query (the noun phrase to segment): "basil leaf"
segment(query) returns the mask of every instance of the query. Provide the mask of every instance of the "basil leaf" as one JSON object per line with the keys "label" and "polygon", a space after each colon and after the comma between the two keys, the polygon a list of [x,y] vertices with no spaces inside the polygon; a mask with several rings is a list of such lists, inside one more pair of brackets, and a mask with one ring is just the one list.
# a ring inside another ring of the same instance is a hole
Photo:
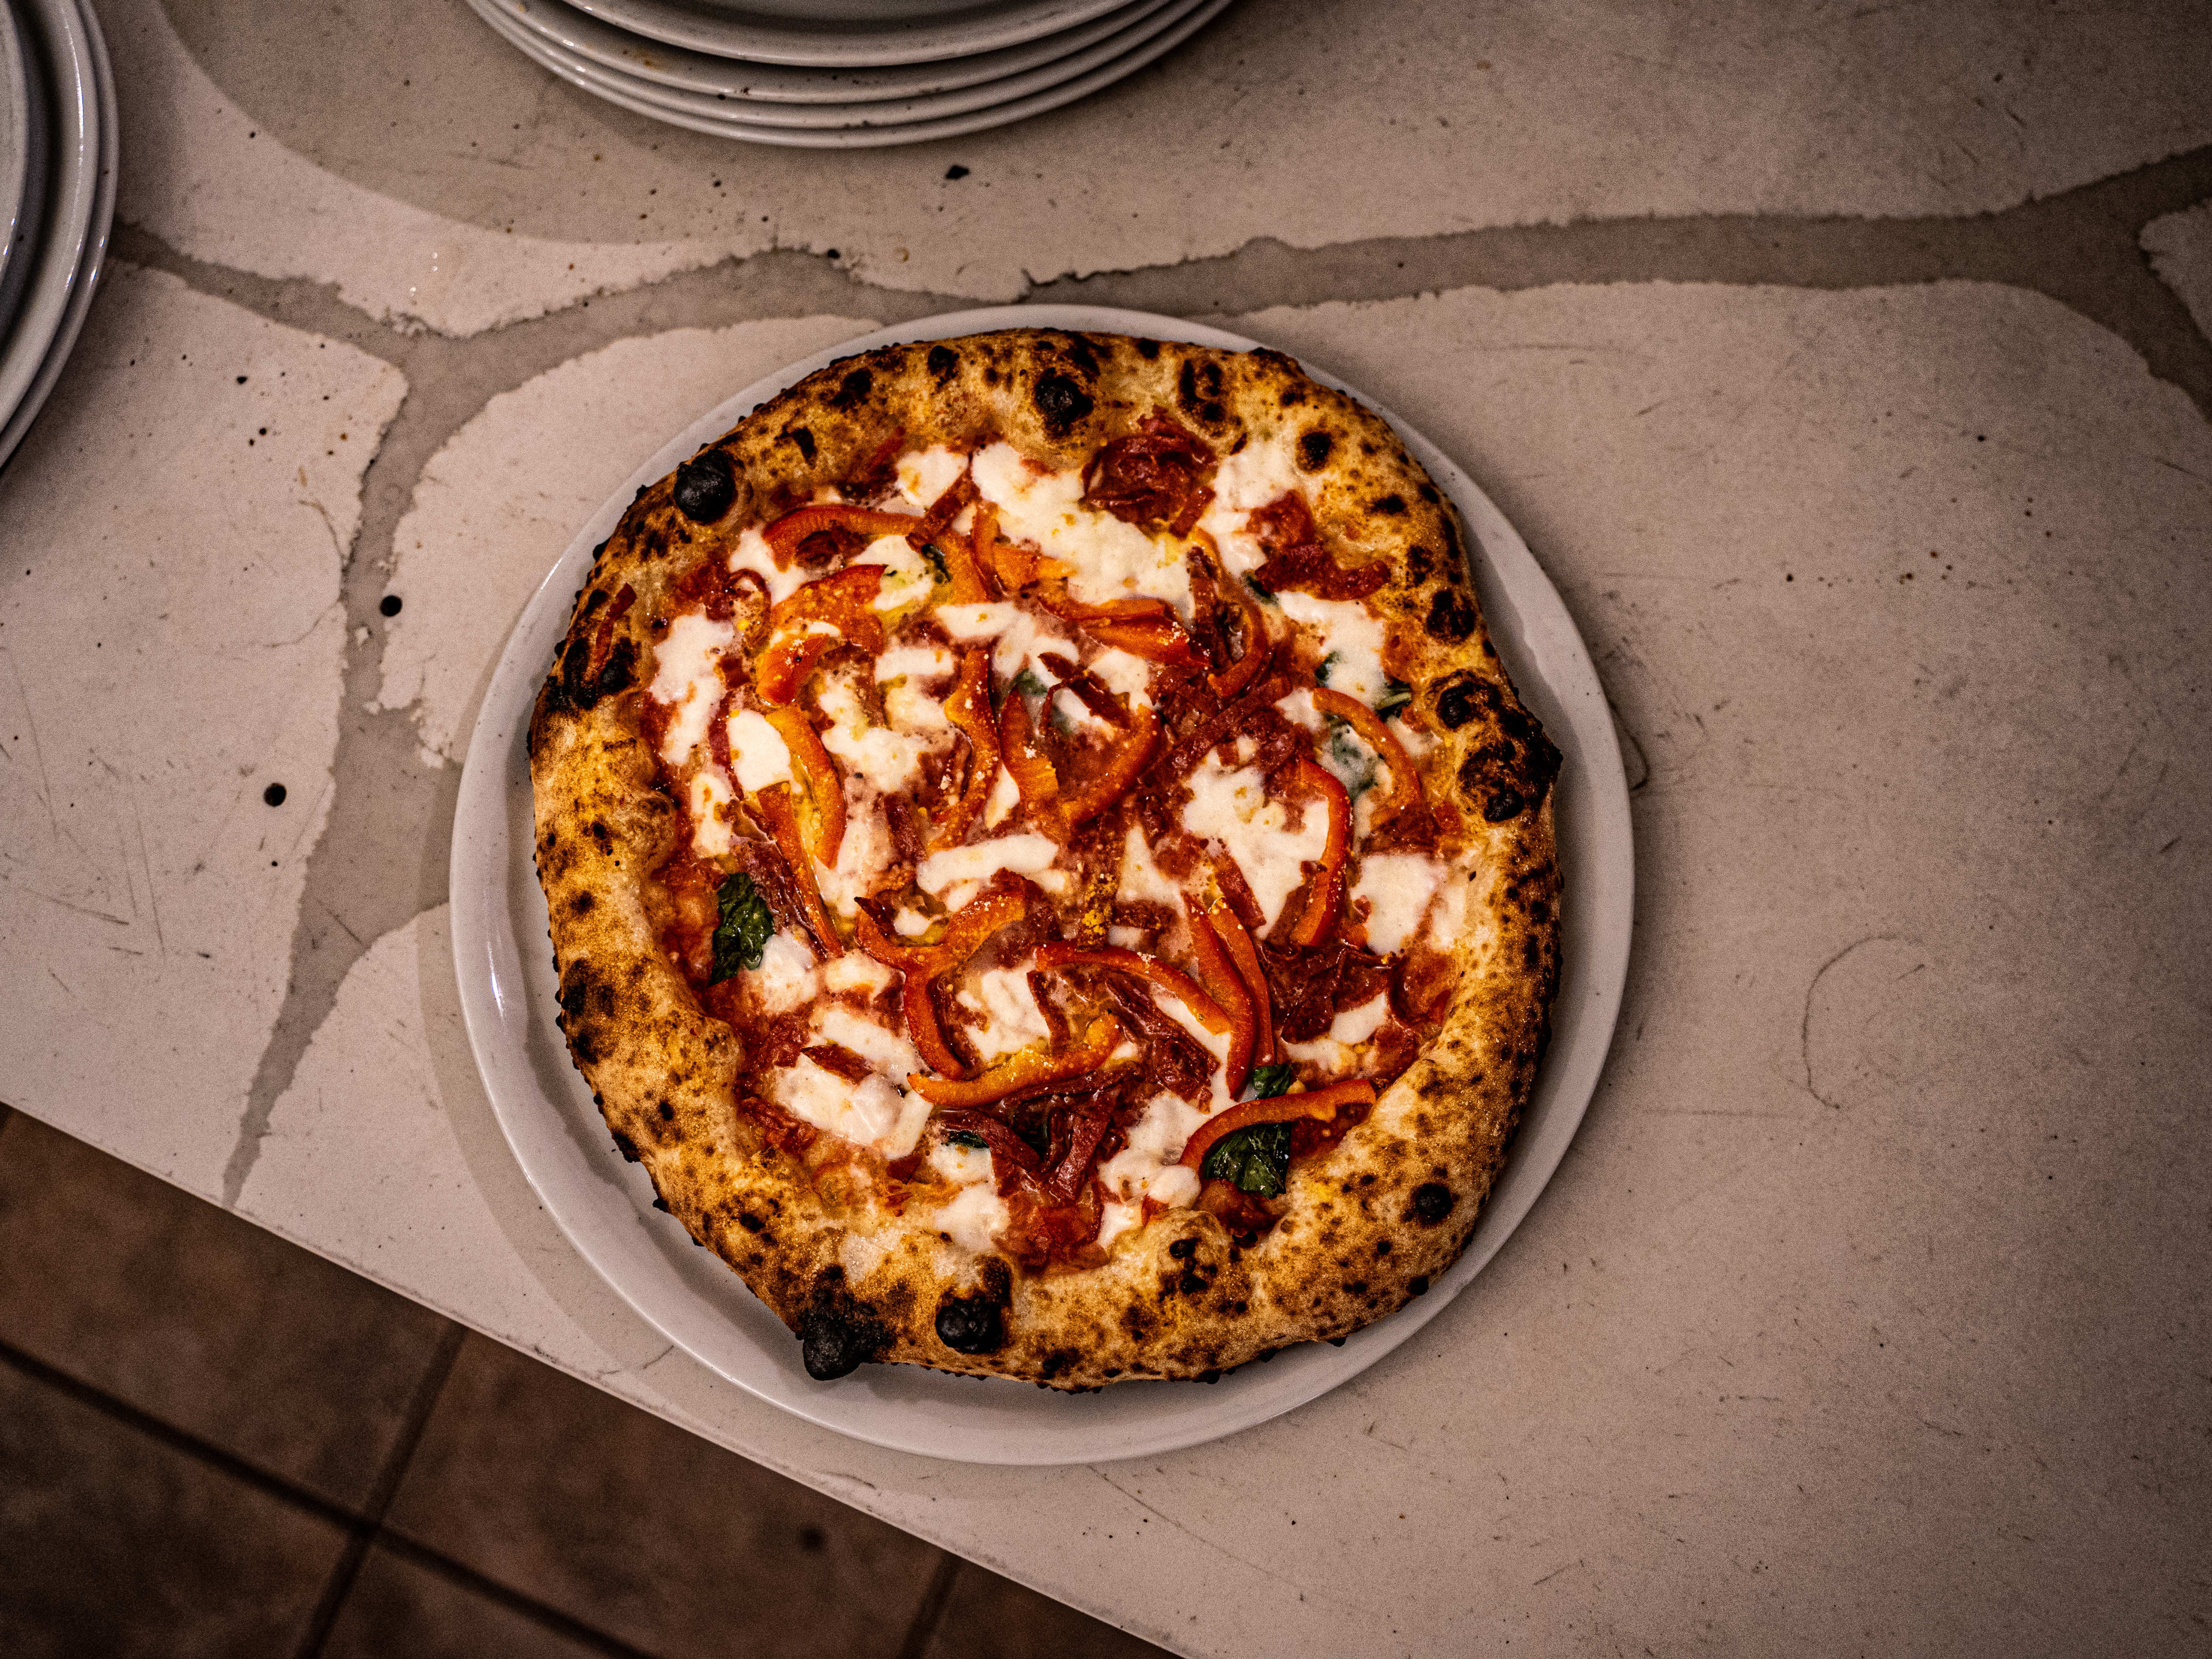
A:
{"label": "basil leaf", "polygon": [[1291,1063],[1258,1066],[1249,1074],[1253,1098],[1266,1098],[1276,1097],[1286,1092],[1297,1076],[1296,1066]]}
{"label": "basil leaf", "polygon": [[1024,666],[1012,679],[1012,687],[1013,690],[1026,696],[1036,697],[1043,696],[1048,689],[1030,668]]}
{"label": "basil leaf", "polygon": [[1208,1152],[1200,1172],[1207,1178],[1229,1180],[1248,1194],[1270,1197],[1281,1194],[1285,1184],[1291,1144],[1291,1126],[1287,1123],[1256,1124],[1222,1138]]}
{"label": "basil leaf", "polygon": [[989,1142],[982,1136],[974,1132],[963,1130],[956,1130],[947,1134],[945,1139],[948,1144],[969,1149],[989,1150]]}
{"label": "basil leaf", "polygon": [[1387,717],[1396,710],[1409,704],[1413,696],[1412,688],[1405,683],[1391,678],[1387,680],[1385,690],[1375,705],[1378,714]]}
{"label": "basil leaf", "polygon": [[717,899],[720,919],[712,938],[713,974],[710,983],[720,983],[742,970],[759,968],[766,943],[775,931],[772,915],[750,878],[741,871],[728,877],[718,890]]}
{"label": "basil leaf", "polygon": [[1249,574],[1245,574],[1242,579],[1249,589],[1263,603],[1272,605],[1278,604],[1274,592]]}
{"label": "basil leaf", "polygon": [[934,544],[923,543],[919,550],[935,574],[935,580],[940,583],[951,580],[948,566],[945,556]]}
{"label": "basil leaf", "polygon": [[1316,667],[1315,676],[1317,684],[1328,686],[1333,666],[1340,661],[1340,653],[1332,650],[1325,655]]}

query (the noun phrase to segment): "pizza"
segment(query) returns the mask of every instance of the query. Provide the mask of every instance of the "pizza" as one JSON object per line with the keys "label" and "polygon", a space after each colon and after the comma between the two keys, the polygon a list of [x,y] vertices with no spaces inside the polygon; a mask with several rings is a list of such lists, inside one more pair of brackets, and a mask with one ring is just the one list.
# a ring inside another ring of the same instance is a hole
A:
{"label": "pizza", "polygon": [[1114,336],[1024,330],[889,347],[838,362],[789,388],[637,497],[598,553],[534,708],[528,747],[562,1031],[623,1156],[643,1164],[663,1206],[783,1318],[819,1380],[879,1360],[1081,1389],[1131,1379],[1207,1378],[1300,1341],[1340,1338],[1421,1294],[1462,1252],[1537,1073],[1558,969],[1553,746],[1517,697],[1482,624],[1456,514],[1382,419],[1281,356]]}

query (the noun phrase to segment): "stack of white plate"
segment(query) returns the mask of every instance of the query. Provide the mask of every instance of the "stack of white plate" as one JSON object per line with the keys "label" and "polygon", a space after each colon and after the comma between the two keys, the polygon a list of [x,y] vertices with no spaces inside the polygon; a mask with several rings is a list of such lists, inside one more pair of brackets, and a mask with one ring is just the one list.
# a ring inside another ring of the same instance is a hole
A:
{"label": "stack of white plate", "polygon": [[89,5],[80,0],[0,0],[0,464],[12,453],[48,396],[81,330],[97,283],[113,212],[118,143],[114,84],[105,44]]}
{"label": "stack of white plate", "polygon": [[954,137],[1012,122],[1072,102],[1151,63],[1212,19],[1231,0],[469,0],[490,27],[537,62],[574,85],[635,112],[703,132],[760,143],[812,148],[883,147]]}

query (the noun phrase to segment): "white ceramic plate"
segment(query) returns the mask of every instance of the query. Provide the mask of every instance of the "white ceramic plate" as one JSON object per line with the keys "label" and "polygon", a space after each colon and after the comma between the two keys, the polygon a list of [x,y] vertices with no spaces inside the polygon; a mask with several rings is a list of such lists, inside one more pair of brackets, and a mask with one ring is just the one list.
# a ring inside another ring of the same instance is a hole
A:
{"label": "white ceramic plate", "polygon": [[[29,101],[31,83],[22,38],[7,0],[0,0],[0,295],[7,292],[7,271],[17,256],[18,238],[27,243],[25,223],[30,179],[32,115]],[[0,337],[4,337],[9,313],[0,303]]]}
{"label": "white ceramic plate", "polygon": [[1018,3],[979,4],[952,16],[866,22],[805,22],[745,11],[741,3],[725,5],[676,0],[572,0],[580,9],[620,29],[698,52],[763,63],[827,68],[880,67],[933,62],[1006,49],[1077,27],[1115,9],[1127,0],[1022,0]]}
{"label": "white ceramic plate", "polygon": [[1132,0],[1085,24],[1018,46],[925,64],[877,68],[822,69],[763,64],[690,51],[617,29],[560,0],[495,0],[514,21],[556,46],[594,63],[659,85],[753,104],[850,105],[928,97],[1024,75],[1091,46],[1159,9],[1165,0]]}
{"label": "white ceramic plate", "polygon": [[1611,1040],[1626,971],[1632,901],[1632,849],[1626,781],[1605,694],[1567,610],[1519,536],[1468,475],[1403,422],[1392,422],[1468,524],[1478,592],[1498,651],[1564,757],[1554,799],[1565,884],[1563,965],[1550,1048],[1509,1160],[1462,1259],[1421,1299],[1336,1345],[1307,1344],[1224,1376],[1217,1384],[1131,1383],[1072,1397],[1018,1383],[948,1376],[909,1366],[869,1365],[832,1384],[806,1377],[795,1340],[732,1272],[656,1209],[648,1179],[619,1156],[558,1031],[546,909],[532,866],[532,808],[525,740],[532,704],[593,556],[641,485],[658,479],[765,399],[835,359],[890,343],[1030,325],[1164,337],[1243,350],[1254,341],[1161,316],[1103,308],[1040,306],[962,312],[868,335],[793,365],[732,398],[675,436],[586,524],[526,606],[494,673],[471,742],[459,795],[451,864],[453,950],[469,1038],[495,1112],[528,1180],[578,1250],[645,1319],[699,1361],[738,1386],[815,1424],[893,1449],[977,1463],[1031,1465],[1108,1462],[1199,1443],[1272,1419],[1340,1384],[1416,1334],[1480,1271],[1531,1207],[1563,1156],[1589,1100]]}
{"label": "white ceramic plate", "polygon": [[0,349],[3,349],[17,317],[41,245],[52,161],[52,104],[33,40],[27,33],[9,0],[0,0],[0,51],[8,60],[0,65],[0,77],[8,82],[7,95],[20,118],[11,118],[14,139],[18,153],[5,169],[13,184],[0,198],[0,226],[4,226],[5,241],[0,247]]}
{"label": "white ceramic plate", "polygon": [[95,21],[76,0],[29,0],[20,20],[45,44],[53,163],[41,242],[14,325],[0,353],[0,463],[10,453],[49,392],[81,323],[90,294],[73,304],[81,277],[97,270],[112,209],[115,140],[102,131],[114,127],[114,99],[105,52]]}
{"label": "white ceramic plate", "polygon": [[578,70],[592,87],[611,85],[657,108],[683,112],[708,122],[817,131],[910,127],[1003,107],[1076,79],[1132,52],[1198,9],[1206,0],[1169,0],[1146,16],[1087,47],[1018,76],[920,98],[840,104],[760,103],[726,93],[708,94],[646,80],[594,62],[588,63],[548,42],[549,55]]}
{"label": "white ceramic plate", "polygon": [[489,24],[540,65],[580,88],[635,113],[714,136],[781,147],[834,149],[888,147],[952,137],[1006,125],[1074,102],[1141,69],[1189,37],[1226,7],[1231,0],[1204,0],[1177,21],[1109,63],[1028,96],[957,116],[908,124],[874,125],[870,113],[875,106],[861,106],[862,125],[828,128],[770,125],[721,112],[722,106],[708,100],[709,109],[671,105],[684,95],[586,61],[520,28],[497,6],[497,0],[468,0]]}

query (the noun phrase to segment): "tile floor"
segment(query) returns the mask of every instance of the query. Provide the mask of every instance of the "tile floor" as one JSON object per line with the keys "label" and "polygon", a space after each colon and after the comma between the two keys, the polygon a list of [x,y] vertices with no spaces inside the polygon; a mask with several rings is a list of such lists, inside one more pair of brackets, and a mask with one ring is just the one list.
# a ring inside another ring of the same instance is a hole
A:
{"label": "tile floor", "polygon": [[323,1659],[442,1655],[804,1659],[1130,1659],[1159,1650],[744,1461],[413,1304],[30,1119],[0,1108],[0,1652],[11,1656],[323,1656]]}

